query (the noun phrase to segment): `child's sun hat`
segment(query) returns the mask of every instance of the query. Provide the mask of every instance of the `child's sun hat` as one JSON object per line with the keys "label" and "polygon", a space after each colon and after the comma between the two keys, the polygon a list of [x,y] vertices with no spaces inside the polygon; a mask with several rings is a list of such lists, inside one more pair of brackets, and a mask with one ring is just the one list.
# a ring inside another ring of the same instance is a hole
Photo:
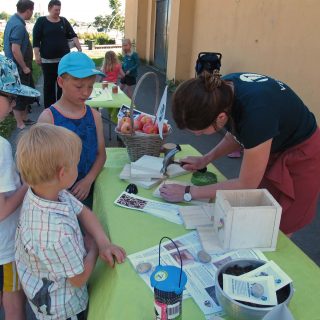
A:
{"label": "child's sun hat", "polygon": [[0,91],[13,95],[33,97],[40,97],[40,92],[28,86],[21,84],[20,76],[19,75],[16,64],[10,59],[0,54]]}
{"label": "child's sun hat", "polygon": [[98,75],[105,76],[105,74],[99,70],[97,70],[95,65],[91,58],[90,58],[85,54],[81,52],[70,52],[63,57],[60,61],[58,67],[58,76],[60,76],[65,73],[66,73],[76,78],[80,78],[80,79],[88,77],[94,75]]}

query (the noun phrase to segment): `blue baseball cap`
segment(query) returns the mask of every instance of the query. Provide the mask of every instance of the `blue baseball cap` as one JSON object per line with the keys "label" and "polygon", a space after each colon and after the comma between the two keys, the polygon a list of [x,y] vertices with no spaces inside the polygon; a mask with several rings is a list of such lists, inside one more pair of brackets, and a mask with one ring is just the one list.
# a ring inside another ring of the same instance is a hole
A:
{"label": "blue baseball cap", "polygon": [[14,95],[32,97],[40,97],[40,92],[28,86],[21,84],[20,76],[19,75],[16,64],[10,59],[0,54],[0,91]]}
{"label": "blue baseball cap", "polygon": [[70,52],[63,57],[60,61],[58,67],[58,76],[60,76],[65,73],[66,73],[76,78],[80,78],[80,79],[88,77],[93,75],[97,75],[106,76],[102,71],[97,70],[95,65],[91,58],[90,58],[85,54],[81,52]]}

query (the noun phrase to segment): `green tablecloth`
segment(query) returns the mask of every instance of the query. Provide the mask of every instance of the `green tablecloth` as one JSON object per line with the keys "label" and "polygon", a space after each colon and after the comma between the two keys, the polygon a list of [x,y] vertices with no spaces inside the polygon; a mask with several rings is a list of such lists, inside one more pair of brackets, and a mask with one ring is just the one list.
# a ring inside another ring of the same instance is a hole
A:
{"label": "green tablecloth", "polygon": [[[124,164],[129,161],[125,148],[108,148],[106,165],[96,181],[94,196],[94,210],[113,242],[124,247],[129,254],[157,245],[161,237],[165,235],[173,238],[182,235],[188,232],[180,225],[174,224],[147,214],[115,206],[113,202],[125,188],[127,184],[119,179],[119,174]],[[153,294],[135,271],[128,260],[123,264],[111,269],[99,260],[93,274],[90,279],[89,288],[90,299],[88,320],[122,320],[126,319],[141,320],[154,319],[153,306]],[[320,288],[320,271],[318,266],[314,263],[284,235],[280,234],[278,240],[277,251],[264,254],[270,259],[272,259],[282,267],[290,276],[294,282],[295,293],[290,304],[290,309],[294,315],[296,320],[320,320],[320,312],[319,294]],[[192,299],[183,301],[183,320],[195,320],[206,319]],[[196,150],[189,146],[182,146],[182,152],[178,153],[180,157],[199,154]],[[139,195],[151,198],[152,190],[139,189]],[[218,175],[218,181],[225,179],[217,169],[210,165],[208,169]],[[191,175],[185,175],[179,179],[190,181]]]}
{"label": "green tablecloth", "polygon": [[[116,123],[117,121],[117,116],[118,110],[123,104],[129,106],[130,106],[131,102],[131,99],[122,91],[118,87],[118,93],[116,94],[112,94],[111,88],[112,84],[111,86],[110,84],[108,89],[112,97],[112,100],[98,101],[94,98],[91,99],[86,101],[86,104],[90,106],[90,107],[99,108],[104,108],[108,109],[110,117],[111,120]],[[93,88],[102,88],[102,83],[95,83]]]}

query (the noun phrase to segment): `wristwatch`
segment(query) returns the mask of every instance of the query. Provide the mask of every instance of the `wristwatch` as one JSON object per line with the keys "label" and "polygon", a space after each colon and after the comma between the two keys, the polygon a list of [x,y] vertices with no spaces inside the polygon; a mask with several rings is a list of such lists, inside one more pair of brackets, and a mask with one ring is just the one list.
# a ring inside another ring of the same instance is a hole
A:
{"label": "wristwatch", "polygon": [[192,196],[190,192],[190,190],[191,186],[186,186],[184,195],[183,197],[184,201],[187,201],[188,202],[192,200]]}

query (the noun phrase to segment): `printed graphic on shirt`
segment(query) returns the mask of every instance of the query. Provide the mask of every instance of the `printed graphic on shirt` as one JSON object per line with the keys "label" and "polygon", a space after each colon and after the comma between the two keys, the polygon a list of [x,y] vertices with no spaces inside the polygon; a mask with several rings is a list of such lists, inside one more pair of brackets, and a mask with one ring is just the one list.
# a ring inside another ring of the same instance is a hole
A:
{"label": "printed graphic on shirt", "polygon": [[268,77],[264,76],[266,75],[262,75],[251,73],[245,73],[240,75],[240,80],[247,82],[263,82],[268,81]]}
{"label": "printed graphic on shirt", "polygon": [[45,310],[47,315],[53,315],[50,313],[51,303],[51,298],[49,292],[49,288],[53,283],[53,281],[49,280],[46,278],[42,278],[43,285],[31,300],[31,301],[37,308],[39,313],[44,313],[42,306],[45,306],[46,310]]}

